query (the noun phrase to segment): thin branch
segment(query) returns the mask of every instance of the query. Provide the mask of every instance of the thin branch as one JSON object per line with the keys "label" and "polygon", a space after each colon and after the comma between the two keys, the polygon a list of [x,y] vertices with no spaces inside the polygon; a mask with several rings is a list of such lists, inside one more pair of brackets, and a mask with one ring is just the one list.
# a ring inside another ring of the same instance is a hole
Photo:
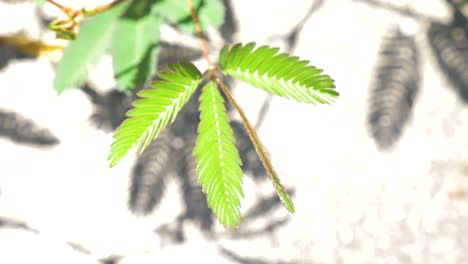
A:
{"label": "thin branch", "polygon": [[124,1],[125,0],[116,0],[112,2],[104,5],[99,6],[91,10],[87,11],[83,11],[83,14],[85,17],[92,16],[105,11]]}
{"label": "thin branch", "polygon": [[[242,121],[258,155],[262,163],[273,183],[278,192],[278,188],[284,191],[286,197],[280,194],[280,197],[287,208],[290,212],[294,212],[294,207],[291,202],[287,196],[286,191],[284,187],[281,183],[279,178],[270,161],[259,138],[250,122],[247,118],[243,110],[237,103],[230,92],[227,87],[221,79],[215,77],[215,80],[221,87],[224,93],[232,105],[234,106],[241,117]],[[288,201],[282,200],[287,198]],[[290,206],[286,205],[290,202]]]}
{"label": "thin branch", "polygon": [[66,14],[68,15],[69,13],[73,12],[73,9],[62,5],[58,3],[53,0],[48,0],[46,1],[60,9],[61,10]]}
{"label": "thin branch", "polygon": [[110,3],[99,6],[91,10],[78,10],[62,5],[58,3],[53,0],[47,0],[47,2],[55,6],[61,10],[68,16],[71,18],[73,18],[81,14],[86,17],[95,15],[99,13],[103,12],[113,7],[118,4],[125,0],[116,0]]}
{"label": "thin branch", "polygon": [[202,32],[201,26],[199,22],[197,12],[194,7],[193,4],[192,0],[187,0],[187,3],[190,9],[192,17],[192,19],[194,23],[197,35],[200,41],[204,57],[208,64],[208,67],[212,65],[211,61],[209,57],[207,45],[206,41]]}

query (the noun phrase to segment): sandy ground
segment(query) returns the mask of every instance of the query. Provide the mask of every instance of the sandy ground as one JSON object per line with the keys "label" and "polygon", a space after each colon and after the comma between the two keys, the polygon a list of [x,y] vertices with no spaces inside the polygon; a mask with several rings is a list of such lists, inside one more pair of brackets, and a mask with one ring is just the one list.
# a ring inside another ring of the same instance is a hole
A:
{"label": "sandy ground", "polygon": [[[145,217],[135,217],[127,208],[129,177],[135,159],[127,159],[114,169],[109,169],[106,161],[112,134],[96,128],[89,119],[94,110],[92,103],[80,90],[70,90],[58,97],[52,87],[54,69],[48,60],[28,59],[12,59],[0,71],[0,109],[19,113],[52,132],[61,142],[48,148],[15,143],[8,138],[0,138],[0,263],[164,263],[168,262],[221,263],[468,263],[468,107],[440,70],[427,40],[428,20],[411,18],[396,11],[373,6],[363,2],[342,0],[311,1],[307,0],[236,0],[233,7],[239,23],[235,41],[253,41],[288,48],[286,36],[314,4],[318,6],[297,34],[297,41],[290,52],[327,71],[335,80],[341,98],[332,106],[315,106],[299,104],[274,96],[258,131],[284,184],[295,192],[296,213],[290,216],[276,203],[259,216],[244,220],[238,230],[226,231],[216,221],[208,232],[201,229],[198,220],[186,221],[174,228],[175,220],[184,209],[181,182],[172,177],[166,182],[162,199],[154,212]],[[373,75],[382,38],[393,24],[414,38],[419,52],[421,83],[402,135],[389,151],[380,151],[369,131],[368,116]],[[42,32],[32,3],[14,5],[0,2],[0,35],[24,30],[33,37]],[[426,15],[442,23],[450,20],[450,12],[444,1],[428,0],[406,1],[382,1]],[[241,83],[235,83],[234,94],[252,121],[257,123],[263,103],[269,98],[263,92]],[[250,172],[245,176],[243,214],[274,193],[267,179],[254,180]],[[100,92],[108,91],[114,85],[109,59],[104,58],[90,78]],[[164,29],[162,38],[171,39],[171,29]],[[175,239],[177,232],[183,232],[184,239]],[[55,14],[51,7],[46,14]]]}

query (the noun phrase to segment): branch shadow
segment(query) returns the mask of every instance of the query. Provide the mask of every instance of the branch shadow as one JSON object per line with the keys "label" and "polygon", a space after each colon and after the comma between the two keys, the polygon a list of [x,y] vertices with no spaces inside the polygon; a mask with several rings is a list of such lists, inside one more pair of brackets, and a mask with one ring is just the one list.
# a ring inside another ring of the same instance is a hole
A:
{"label": "branch shadow", "polygon": [[246,257],[236,253],[235,252],[224,247],[220,246],[219,248],[219,252],[224,256],[234,262],[242,264],[300,264],[298,263],[307,264],[312,264],[311,262],[296,260],[287,261],[281,260],[265,260],[265,258],[259,257],[260,258],[250,257]]}
{"label": "branch shadow", "polygon": [[219,30],[224,40],[229,43],[233,43],[235,39],[234,37],[236,33],[237,33],[239,29],[237,28],[239,27],[237,17],[235,13],[233,8],[232,1],[230,0],[223,0],[223,4],[225,8],[225,16],[224,22],[221,26]]}
{"label": "branch shadow", "polygon": [[27,55],[16,48],[12,46],[4,44],[2,44],[0,39],[0,70],[1,70],[8,66],[8,64],[12,61],[17,60],[30,59],[34,57]]}
{"label": "branch shadow", "polygon": [[316,0],[312,2],[312,3],[304,16],[291,28],[287,34],[283,35],[275,35],[270,37],[269,40],[271,41],[275,39],[282,39],[286,40],[287,48],[288,52],[289,51],[293,50],[296,46],[297,45],[298,37],[307,21],[322,7],[325,2],[325,0]]}

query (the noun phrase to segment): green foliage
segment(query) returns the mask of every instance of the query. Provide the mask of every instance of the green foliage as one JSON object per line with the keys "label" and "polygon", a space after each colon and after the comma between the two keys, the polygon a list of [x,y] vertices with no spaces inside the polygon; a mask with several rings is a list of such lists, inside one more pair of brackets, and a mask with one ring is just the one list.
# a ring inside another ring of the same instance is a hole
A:
{"label": "green foliage", "polygon": [[88,68],[94,65],[105,52],[112,38],[117,19],[122,14],[126,7],[126,3],[122,3],[109,10],[94,16],[88,19],[83,23],[76,39],[70,43],[68,47],[65,49],[63,57],[57,65],[56,76],[54,82],[54,86],[57,92],[61,93],[66,89],[74,85],[80,85],[85,82],[87,75]]}
{"label": "green foliage", "polygon": [[[330,103],[338,96],[332,79],[321,70],[309,65],[309,61],[302,61],[285,53],[277,54],[280,49],[263,46],[255,49],[255,42],[244,45],[238,44],[231,47],[226,46],[221,50],[219,66],[210,65],[209,69],[203,74],[190,62],[182,62],[170,65],[168,70],[158,72],[160,79],[152,83],[152,88],[143,90],[137,94],[138,98],[132,105],[133,109],[127,112],[127,118],[116,130],[108,159],[111,167],[115,166],[125,155],[134,150],[139,154],[170,124],[174,122],[181,109],[189,100],[205,77],[209,80],[203,88],[199,100],[200,121],[198,125],[198,135],[193,154],[197,162],[197,172],[200,184],[207,197],[208,204],[223,226],[235,227],[241,220],[240,209],[243,195],[241,162],[222,96],[216,83],[218,83],[230,102],[239,113],[249,136],[278,194],[288,211],[294,212],[294,206],[267,156],[262,144],[249,121],[224,84],[218,77],[221,74],[233,76],[270,93],[301,102],[312,103]],[[142,86],[151,78],[155,71],[160,42],[160,26],[164,23],[174,24],[186,31],[193,32],[195,28],[186,0],[125,0],[106,11],[92,11],[82,24],[77,36],[65,50],[62,60],[58,64],[54,84],[56,91],[61,92],[73,85],[79,85],[84,82],[89,68],[110,48],[113,58],[113,66],[116,80],[120,89],[130,91]],[[224,9],[221,0],[193,0],[203,30],[209,25],[217,27],[221,25],[224,19]],[[63,21],[59,20],[53,29],[58,32],[63,32],[63,28],[68,29]]]}
{"label": "green foliage", "polygon": [[467,4],[468,4],[468,0],[461,0],[458,2],[458,6],[461,8],[465,7],[463,6]]}
{"label": "green foliage", "polygon": [[43,5],[46,1],[47,0],[36,0],[36,5],[39,6]]}
{"label": "green foliage", "polygon": [[141,153],[158,135],[168,124],[173,122],[181,109],[188,101],[190,97],[198,86],[201,80],[201,74],[193,64],[189,63],[170,64],[169,70],[160,72],[159,75],[162,80],[155,81],[152,89],[143,90],[137,94],[140,98],[132,104],[134,108],[127,113],[128,119],[123,122],[117,129],[114,136],[115,140],[111,147],[111,151],[109,156],[110,166],[112,167],[125,155],[132,149],[137,148],[137,153]]}
{"label": "green foliage", "polygon": [[[186,0],[164,0],[158,2],[156,5],[155,12],[165,18],[168,23],[173,23],[178,25],[178,27],[187,32],[192,33],[196,31],[191,17],[191,13],[187,5]],[[221,0],[193,0],[194,7],[197,11],[201,26],[203,31],[205,31],[209,25],[217,28],[222,25],[224,18],[224,7]]]}
{"label": "green foliage", "polygon": [[161,24],[161,19],[151,13],[151,7],[148,1],[137,1],[132,3],[124,15],[119,20],[115,34],[112,49],[114,71],[117,82],[120,88],[126,90],[133,90],[134,88],[143,86],[154,73],[156,69],[157,54],[159,51],[159,28]]}
{"label": "green foliage", "polygon": [[293,57],[285,53],[277,54],[280,49],[263,46],[255,49],[255,43],[250,43],[245,45],[237,44],[230,48],[226,46],[221,50],[220,57],[220,65],[223,73],[240,79],[250,84],[255,87],[260,88],[270,93],[298,101],[308,103],[331,103],[338,95],[335,89],[334,81],[327,75],[319,74],[323,71],[313,66],[308,66],[309,61],[302,61],[297,57]]}
{"label": "green foliage", "polygon": [[199,183],[202,187],[207,197],[208,204],[222,224],[226,226],[235,227],[240,221],[240,198],[243,197],[242,184],[242,171],[240,167],[242,163],[235,145],[235,141],[232,129],[230,125],[224,104],[224,101],[215,83],[211,81],[204,86],[200,98],[200,120],[198,128],[198,136],[193,153],[198,164],[197,169],[197,173],[199,176]]}
{"label": "green foliage", "polygon": [[[194,32],[194,24],[191,19],[191,14],[185,0],[126,0],[106,11],[86,18],[80,27],[77,37],[69,45],[65,50],[63,57],[57,66],[56,75],[54,81],[54,89],[60,93],[69,88],[83,84],[86,80],[88,71],[110,48],[113,58],[114,73],[119,89],[123,90],[132,91],[146,83],[155,74],[160,42],[159,34],[160,26],[164,23],[174,24],[185,31]],[[194,0],[194,4],[199,12],[200,21],[203,31],[209,26],[219,27],[224,19],[224,8],[220,0]],[[65,38],[67,31],[61,31],[54,29]]]}
{"label": "green foliage", "polygon": [[[288,210],[293,213],[295,209],[293,204],[268,158],[259,139],[247,118],[223,83],[216,77],[217,67],[212,67],[202,76],[192,63],[182,63],[169,66],[170,71],[164,71],[159,74],[162,80],[153,82],[154,89],[141,91],[137,96],[141,97],[133,104],[134,108],[127,113],[128,118],[116,131],[109,158],[111,168],[131,149],[136,147],[140,153],[156,138],[160,131],[175,119],[177,114],[201,82],[203,76],[209,76],[209,81],[203,88],[199,99],[200,120],[196,145],[193,152],[197,162],[197,171],[199,182],[207,197],[208,204],[218,219],[225,226],[234,227],[240,223],[240,208],[243,195],[241,162],[222,96],[216,84],[218,82],[229,100],[240,114],[249,136],[252,141],[280,199]],[[275,55],[279,49],[263,46],[254,51],[254,43],[245,45],[237,44],[232,47],[227,46],[222,49],[220,57],[220,70],[224,73],[241,79],[272,93],[302,102],[315,103],[328,103],[338,95],[332,79],[326,75],[319,75],[322,71],[312,66],[307,66],[308,62],[300,60],[287,54]]]}

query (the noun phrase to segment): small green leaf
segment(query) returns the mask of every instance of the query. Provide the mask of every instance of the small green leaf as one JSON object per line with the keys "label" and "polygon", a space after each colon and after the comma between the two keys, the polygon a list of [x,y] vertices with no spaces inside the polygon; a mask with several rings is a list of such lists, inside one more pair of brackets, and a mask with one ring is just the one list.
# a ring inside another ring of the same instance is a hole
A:
{"label": "small green leaf", "polygon": [[[183,30],[189,33],[195,32],[194,24],[192,20],[191,13],[186,0],[163,0],[155,4],[155,12],[159,14],[168,20],[168,22],[176,24]],[[224,21],[224,15],[225,13],[224,6],[221,0],[193,0],[194,7],[197,11],[199,20],[203,31],[205,31],[209,25],[216,28],[220,27]]]}
{"label": "small green leaf", "polygon": [[115,166],[130,150],[136,148],[138,155],[151,143],[166,126],[174,121],[178,113],[187,102],[201,81],[202,75],[192,63],[182,62],[181,63],[170,65],[169,70],[160,72],[161,80],[153,81],[153,88],[149,89],[143,90],[137,94],[140,98],[133,103],[134,108],[127,112],[127,118],[117,129],[114,135],[114,139],[108,159],[111,167]]}
{"label": "small green leaf", "polygon": [[[223,3],[219,0],[204,0],[201,5],[198,9],[198,16],[200,24],[202,31],[206,31],[209,25],[215,28],[219,28],[223,24],[225,11]],[[184,20],[179,22],[178,25],[181,29],[187,32],[191,33],[195,32],[195,27],[191,17],[190,16],[190,20]]]}
{"label": "small green leaf", "polygon": [[109,45],[118,18],[128,5],[126,1],[104,12],[86,19],[82,24],[76,39],[70,43],[64,52],[63,57],[57,65],[56,74],[54,81],[54,87],[57,92],[60,93],[74,85],[80,85],[85,81],[89,67],[94,65],[105,52]]}
{"label": "small green leaf", "polygon": [[202,187],[207,197],[208,204],[220,222],[225,226],[235,227],[240,221],[240,209],[241,203],[240,198],[243,197],[242,184],[242,172],[241,167],[242,163],[235,145],[235,140],[226,111],[223,98],[214,82],[209,82],[203,88],[200,98],[200,120],[198,128],[198,136],[195,147],[193,152],[196,158],[197,164],[197,173],[199,177],[199,183]]}
{"label": "small green leaf", "polygon": [[123,17],[119,20],[115,34],[112,48],[114,72],[119,88],[123,90],[133,90],[138,87],[140,87],[149,80],[156,70],[157,53],[159,52],[159,43],[160,39],[159,32],[159,28],[161,24],[161,19],[151,14],[150,1],[145,5],[145,1],[137,0],[129,8]]}
{"label": "small green leaf", "polygon": [[[184,20],[191,19],[191,13],[188,5],[186,0],[162,0],[156,2],[155,6],[153,11],[157,14],[163,17],[171,23],[176,23]],[[193,4],[196,9],[200,7],[202,0],[193,0]]]}
{"label": "small green leaf", "polygon": [[327,75],[321,74],[322,70],[309,65],[307,61],[301,61],[298,57],[294,57],[287,54],[276,54],[280,49],[264,46],[254,49],[255,43],[250,43],[243,46],[239,44],[234,45],[230,48],[224,47],[220,53],[220,66],[223,73],[240,79],[256,87],[276,95],[302,102],[310,103],[314,104],[319,103],[329,103],[334,101],[339,94],[335,89],[334,80]]}

